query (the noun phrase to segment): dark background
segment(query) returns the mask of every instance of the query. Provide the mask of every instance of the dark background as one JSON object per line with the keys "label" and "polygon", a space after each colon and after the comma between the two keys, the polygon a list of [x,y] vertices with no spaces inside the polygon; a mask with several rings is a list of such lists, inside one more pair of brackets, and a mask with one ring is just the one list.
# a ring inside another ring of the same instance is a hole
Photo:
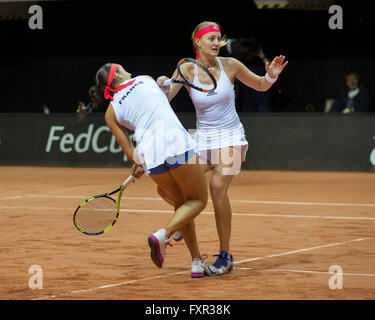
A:
{"label": "dark background", "polygon": [[[190,36],[195,26],[205,20],[219,22],[223,33],[231,38],[255,37],[262,42],[265,54],[271,59],[282,53],[289,60],[289,64],[270,91],[273,112],[305,112],[307,104],[313,104],[316,111],[323,111],[325,99],[339,96],[345,85],[345,74],[352,71],[360,73],[363,84],[374,94],[375,52],[372,42],[375,28],[374,16],[375,10],[369,1],[336,1],[344,10],[344,30],[330,30],[327,23],[331,15],[326,11],[280,10],[258,10],[252,1],[229,1],[225,2],[203,1],[186,2],[176,1],[138,1],[68,1],[38,2],[43,9],[43,30],[29,30],[28,20],[0,21],[1,48],[0,53],[0,112],[42,112],[42,107],[45,103],[52,112],[74,112],[78,101],[88,101],[88,88],[93,84],[96,70],[106,62],[118,62],[134,75],[148,74],[154,77],[172,74],[178,60],[183,57],[194,57]],[[182,91],[171,104],[177,112],[195,111],[186,94]]]}

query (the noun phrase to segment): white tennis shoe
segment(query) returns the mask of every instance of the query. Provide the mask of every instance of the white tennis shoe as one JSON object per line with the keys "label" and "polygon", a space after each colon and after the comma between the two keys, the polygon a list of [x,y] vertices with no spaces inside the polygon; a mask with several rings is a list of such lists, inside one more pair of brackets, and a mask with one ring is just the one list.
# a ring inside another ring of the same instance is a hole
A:
{"label": "white tennis shoe", "polygon": [[166,245],[169,244],[169,243],[171,239],[167,237],[165,229],[159,229],[158,231],[148,237],[148,243],[151,249],[151,250],[150,254],[151,258],[157,267],[162,268],[165,258]]}
{"label": "white tennis shoe", "polygon": [[192,266],[191,275],[192,278],[199,278],[204,277],[205,273],[205,266],[203,258],[201,261],[199,258],[194,258],[192,262]]}

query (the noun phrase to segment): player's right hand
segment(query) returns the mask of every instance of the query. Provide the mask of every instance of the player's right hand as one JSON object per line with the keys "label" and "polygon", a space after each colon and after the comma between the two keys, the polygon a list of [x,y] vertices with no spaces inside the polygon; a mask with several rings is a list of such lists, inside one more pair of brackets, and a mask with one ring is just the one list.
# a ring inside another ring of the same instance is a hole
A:
{"label": "player's right hand", "polygon": [[139,179],[144,173],[144,170],[142,166],[134,165],[133,166],[132,170],[132,174],[135,178]]}

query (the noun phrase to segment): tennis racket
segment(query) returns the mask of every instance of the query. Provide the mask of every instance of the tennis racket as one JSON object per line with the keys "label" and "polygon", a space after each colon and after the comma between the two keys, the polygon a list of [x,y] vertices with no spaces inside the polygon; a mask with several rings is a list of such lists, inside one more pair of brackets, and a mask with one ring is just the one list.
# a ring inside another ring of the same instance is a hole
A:
{"label": "tennis racket", "polygon": [[[211,92],[215,90],[217,86],[217,83],[214,77],[208,69],[202,64],[194,59],[190,58],[183,58],[178,62],[177,67],[177,72],[175,77],[171,79],[164,81],[163,85],[166,86],[170,85],[172,83],[178,83],[186,85],[196,90],[204,92]],[[194,76],[197,76],[198,80],[194,85]]]}
{"label": "tennis racket", "polygon": [[[119,187],[112,191],[107,193],[94,196],[87,199],[80,204],[75,211],[73,218],[74,226],[81,232],[88,235],[99,235],[104,233],[111,229],[116,222],[118,218],[120,210],[120,201],[123,193],[127,186],[135,179],[133,175],[130,175]],[[118,191],[119,193],[116,201],[110,196],[117,193]]]}

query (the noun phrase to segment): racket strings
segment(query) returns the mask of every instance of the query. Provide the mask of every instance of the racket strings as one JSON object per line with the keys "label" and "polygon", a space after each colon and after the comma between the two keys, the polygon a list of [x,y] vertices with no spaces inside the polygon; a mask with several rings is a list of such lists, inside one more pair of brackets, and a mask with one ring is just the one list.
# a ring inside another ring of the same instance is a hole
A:
{"label": "racket strings", "polygon": [[117,208],[116,204],[114,200],[108,197],[99,197],[89,201],[80,207],[76,214],[75,219],[76,224],[79,229],[88,233],[98,233],[103,231],[113,224],[117,217]]}

